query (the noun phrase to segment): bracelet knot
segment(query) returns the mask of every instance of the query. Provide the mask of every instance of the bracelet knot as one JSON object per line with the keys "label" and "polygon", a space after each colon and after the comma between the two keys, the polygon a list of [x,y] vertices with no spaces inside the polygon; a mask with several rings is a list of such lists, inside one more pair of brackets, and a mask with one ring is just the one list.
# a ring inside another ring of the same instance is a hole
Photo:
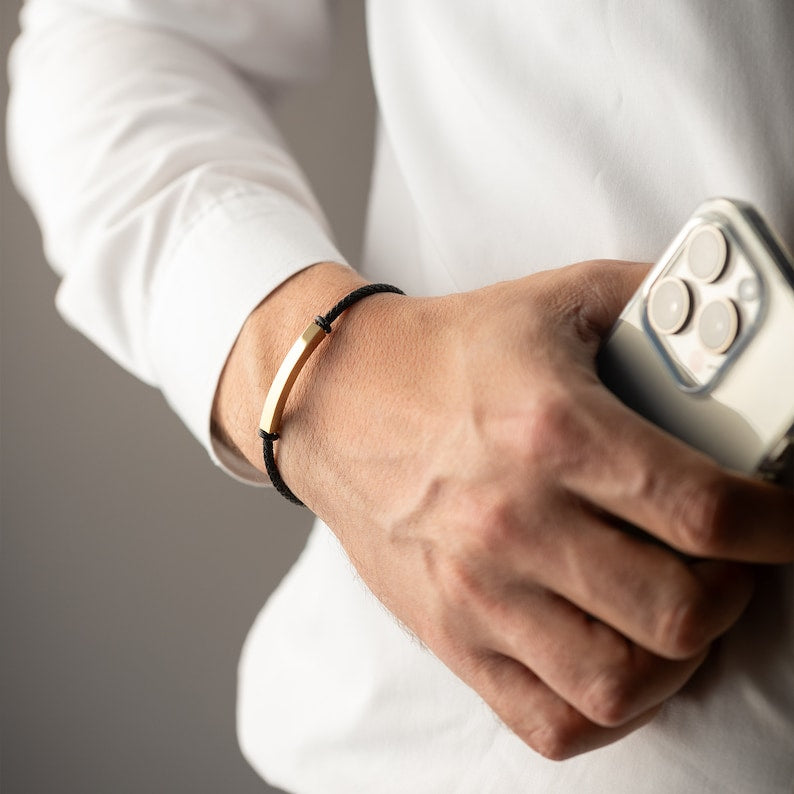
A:
{"label": "bracelet knot", "polygon": [[325,317],[319,315],[314,318],[315,325],[318,325],[328,336],[332,330],[330,322],[327,321]]}

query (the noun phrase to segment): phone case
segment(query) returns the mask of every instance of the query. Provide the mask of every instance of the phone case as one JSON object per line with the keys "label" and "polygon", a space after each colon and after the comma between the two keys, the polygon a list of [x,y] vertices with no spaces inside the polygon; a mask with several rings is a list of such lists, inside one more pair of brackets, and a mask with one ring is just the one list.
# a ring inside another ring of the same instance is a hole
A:
{"label": "phone case", "polygon": [[607,387],[631,408],[729,468],[746,473],[755,473],[794,489],[794,265],[779,239],[750,205],[722,198],[706,201],[694,213],[621,314],[598,354],[598,374]]}

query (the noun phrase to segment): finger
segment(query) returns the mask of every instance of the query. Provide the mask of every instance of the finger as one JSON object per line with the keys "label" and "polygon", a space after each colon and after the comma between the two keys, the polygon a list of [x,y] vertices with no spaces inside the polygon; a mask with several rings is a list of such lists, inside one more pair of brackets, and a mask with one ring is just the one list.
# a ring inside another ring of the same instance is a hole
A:
{"label": "finger", "polygon": [[599,383],[581,388],[577,404],[580,410],[570,412],[580,450],[589,450],[590,454],[576,454],[559,473],[561,481],[573,491],[599,507],[645,530],[676,549],[691,555],[749,562],[780,563],[794,561],[794,494],[776,486],[726,471],[706,456],[666,433],[627,408]]}
{"label": "finger", "polygon": [[[598,517],[569,507],[560,520],[569,524],[535,542],[535,553],[524,555],[523,573],[532,580],[540,583],[649,651],[670,659],[685,659],[701,652],[736,621],[748,603],[752,590],[752,575],[747,567],[731,563],[708,561],[689,563],[663,546],[652,544],[610,526]],[[535,564],[538,559],[544,560],[542,566]]]}
{"label": "finger", "polygon": [[707,649],[688,659],[673,661],[661,658],[632,643],[608,626],[588,616],[580,609],[551,592],[533,588],[513,595],[506,602],[509,606],[500,617],[489,622],[494,631],[489,643],[496,650],[522,663],[560,697],[593,723],[606,727],[618,727],[632,721],[656,707],[682,688],[706,657]]}
{"label": "finger", "polygon": [[594,723],[561,698],[527,668],[516,660],[500,654],[487,652],[477,659],[461,677],[477,691],[505,724],[530,747],[549,759],[562,760],[609,744],[627,735],[652,719],[657,710],[652,710],[618,727],[604,727]]}

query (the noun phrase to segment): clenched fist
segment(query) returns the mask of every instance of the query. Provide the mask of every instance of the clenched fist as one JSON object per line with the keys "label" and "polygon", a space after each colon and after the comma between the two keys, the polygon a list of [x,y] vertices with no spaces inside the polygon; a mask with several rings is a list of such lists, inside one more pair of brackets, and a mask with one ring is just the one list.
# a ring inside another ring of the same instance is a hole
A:
{"label": "clenched fist", "polygon": [[[631,412],[598,382],[594,361],[599,344],[647,271],[638,264],[600,261],[585,263],[462,294],[429,299],[379,294],[357,304],[343,316],[302,373],[288,403],[277,448],[278,466],[289,487],[332,528],[373,593],[530,746],[550,758],[564,758],[613,741],[650,719],[661,704],[679,690],[705,658],[711,642],[735,622],[751,595],[751,563],[794,560],[794,497],[780,489],[732,474]],[[256,429],[263,398],[284,353],[314,315],[363,282],[352,270],[324,263],[304,271],[277,290],[249,318],[228,361],[216,398],[215,420],[224,436],[253,464],[263,469]],[[647,534],[623,531],[628,521]]]}

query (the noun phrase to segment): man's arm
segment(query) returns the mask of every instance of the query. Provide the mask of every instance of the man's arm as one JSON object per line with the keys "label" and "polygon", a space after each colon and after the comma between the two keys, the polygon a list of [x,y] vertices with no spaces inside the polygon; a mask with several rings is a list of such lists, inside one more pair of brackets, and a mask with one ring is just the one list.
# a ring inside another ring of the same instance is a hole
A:
{"label": "man's arm", "polygon": [[[321,260],[345,261],[332,242],[320,208],[272,122],[262,95],[269,95],[320,70],[327,45],[323,3],[309,3],[277,13],[276,4],[246,3],[233,12],[202,2],[28,0],[20,18],[22,33],[12,49],[9,67],[11,87],[8,116],[10,162],[17,185],[31,205],[40,224],[48,261],[62,278],[56,302],[64,317],[126,369],[159,389],[206,449],[234,467],[236,461],[210,439],[210,410],[220,371],[244,320],[268,293],[294,273]],[[257,55],[257,73],[243,75]],[[236,473],[251,477],[256,470],[246,467]]]}
{"label": "man's arm", "polygon": [[[647,721],[705,659],[710,642],[736,621],[751,593],[751,573],[742,562],[785,562],[794,559],[794,498],[782,490],[731,474],[629,411],[598,382],[593,365],[598,344],[646,272],[640,265],[596,261],[497,285],[471,293],[430,299],[383,295],[368,298],[344,314],[301,374],[287,405],[276,455],[284,480],[336,533],[365,581],[384,604],[460,677],[475,689],[525,742],[548,757],[564,758],[615,740]],[[217,395],[214,418],[254,466],[263,467],[256,429],[263,399],[283,355],[308,322],[361,282],[346,269],[322,264],[293,277],[250,316],[227,363]],[[630,521],[678,551],[703,559],[696,562],[620,531],[620,521]]]}
{"label": "man's arm", "polygon": [[[613,739],[642,722],[697,666],[709,641],[734,620],[749,593],[746,578],[738,569],[706,563],[692,566],[614,530],[610,516],[628,519],[694,555],[769,561],[791,559],[790,500],[768,487],[731,477],[630,414],[599,386],[591,366],[597,340],[640,279],[635,268],[615,265],[562,271],[438,300],[376,295],[350,309],[302,373],[288,407],[277,455],[286,482],[332,527],[375,594],[530,744],[551,756],[567,755]],[[361,282],[354,272],[335,264],[307,266],[340,258],[323,229],[321,214],[259,103],[226,56],[156,20],[165,3],[118,4],[117,8],[147,8],[153,15],[135,22],[62,0],[32,0],[12,62],[10,137],[15,174],[42,225],[48,257],[64,278],[58,302],[68,319],[136,375],[156,385],[210,450],[210,410],[222,368],[214,423],[242,452],[240,471],[261,465],[256,427],[265,391],[285,351],[311,318]]]}

